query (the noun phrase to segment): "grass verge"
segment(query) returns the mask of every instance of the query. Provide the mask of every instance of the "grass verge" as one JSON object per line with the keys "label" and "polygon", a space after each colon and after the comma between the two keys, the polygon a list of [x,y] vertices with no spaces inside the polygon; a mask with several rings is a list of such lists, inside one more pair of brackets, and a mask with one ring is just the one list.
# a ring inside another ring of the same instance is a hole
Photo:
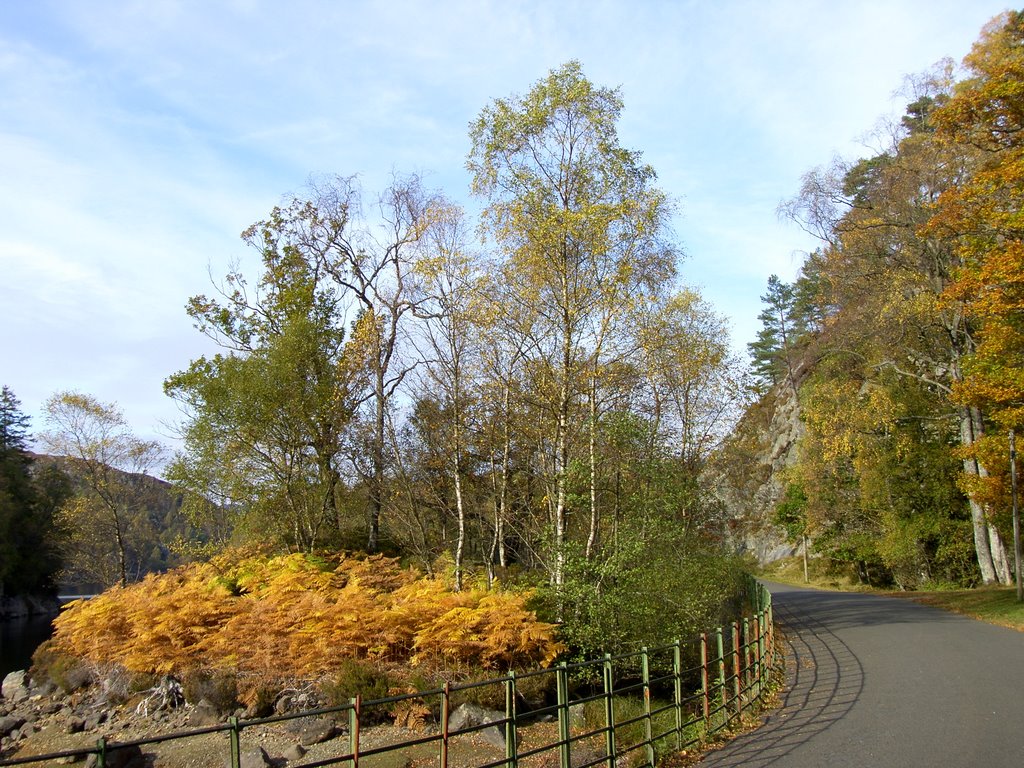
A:
{"label": "grass verge", "polygon": [[886,593],[896,597],[901,597],[990,623],[1011,628],[1020,631],[1024,631],[1024,603],[1017,602],[1016,587],[985,587],[968,590],[960,590],[919,592]]}
{"label": "grass verge", "polygon": [[908,599],[979,620],[1024,632],[1024,603],[1017,602],[1015,587],[984,587],[960,590],[927,590],[902,592],[872,589],[843,576],[827,572],[823,565],[812,560],[808,581],[804,581],[802,563],[799,558],[794,557],[772,564],[761,571],[760,575],[764,578],[788,584],[829,590],[859,592],[871,592],[899,598]]}

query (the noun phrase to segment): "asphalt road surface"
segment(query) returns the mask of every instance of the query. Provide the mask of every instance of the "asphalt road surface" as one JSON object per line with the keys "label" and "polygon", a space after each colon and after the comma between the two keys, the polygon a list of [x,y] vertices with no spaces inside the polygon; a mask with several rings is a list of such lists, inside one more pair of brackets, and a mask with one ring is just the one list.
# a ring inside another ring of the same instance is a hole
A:
{"label": "asphalt road surface", "polygon": [[702,767],[789,768],[857,767],[1024,768],[1024,633],[979,622],[905,600],[883,596],[827,592],[767,583],[772,594],[775,616],[785,634],[787,681],[781,708],[769,714],[762,726],[710,754],[700,763]]}

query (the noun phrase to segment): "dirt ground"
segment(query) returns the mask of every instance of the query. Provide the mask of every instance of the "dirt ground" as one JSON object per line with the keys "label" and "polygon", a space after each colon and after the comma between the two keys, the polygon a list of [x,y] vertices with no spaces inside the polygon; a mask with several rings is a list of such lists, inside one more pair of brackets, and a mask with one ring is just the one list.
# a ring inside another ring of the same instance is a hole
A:
{"label": "dirt ground", "polygon": [[[140,723],[138,717],[120,717],[114,712],[108,721],[94,732],[68,733],[65,723],[56,718],[36,721],[38,729],[19,743],[16,751],[5,751],[3,759],[19,758],[94,747],[101,736],[109,742],[126,742],[160,737],[189,729],[186,713],[172,714],[156,721]],[[349,752],[349,737],[345,732],[326,741],[304,747],[300,756],[297,752],[299,737],[287,722],[250,726],[242,729],[240,745],[243,753],[261,748],[274,766],[300,766],[341,757]],[[141,745],[147,768],[203,768],[229,765],[230,748],[228,731]],[[440,743],[435,741],[374,755],[361,756],[359,764],[365,768],[423,768],[440,764]],[[504,759],[505,750],[487,741],[478,733],[453,736],[449,741],[448,764],[451,768],[468,768]],[[360,754],[385,746],[436,736],[436,727],[412,730],[391,725],[379,725],[364,729],[360,735]],[[520,749],[525,750],[557,740],[557,729],[554,724],[543,723],[520,730]],[[557,751],[551,751],[522,762],[539,767],[557,765]]]}

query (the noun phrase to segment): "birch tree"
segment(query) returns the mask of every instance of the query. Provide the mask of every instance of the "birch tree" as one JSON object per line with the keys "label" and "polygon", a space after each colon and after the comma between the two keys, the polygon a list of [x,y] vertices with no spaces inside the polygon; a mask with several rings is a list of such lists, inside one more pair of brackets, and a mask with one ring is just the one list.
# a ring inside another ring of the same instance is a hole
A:
{"label": "birch tree", "polygon": [[138,569],[143,553],[136,551],[138,539],[135,535],[140,518],[144,518],[149,493],[144,477],[157,467],[163,455],[163,447],[157,442],[140,438],[132,433],[122,411],[116,404],[103,402],[92,396],[67,390],[51,396],[43,406],[47,429],[39,438],[52,454],[69,457],[85,489],[67,502],[64,508],[65,524],[71,535],[68,567],[101,579],[105,586],[124,585],[140,576]]}
{"label": "birch tree", "polygon": [[447,407],[446,429],[448,433],[447,444],[456,523],[456,540],[454,548],[454,589],[461,592],[467,533],[467,504],[465,486],[469,448],[469,421],[475,380],[474,367],[479,368],[479,355],[476,330],[479,326],[483,280],[478,259],[468,248],[468,231],[463,212],[454,206],[438,211],[428,237],[429,248],[415,263],[422,297],[419,301],[418,314],[423,317],[421,357],[426,361],[425,389],[432,390]]}
{"label": "birch tree", "polygon": [[[601,311],[636,285],[666,280],[674,266],[671,249],[663,241],[669,207],[665,195],[653,186],[655,172],[634,152],[620,146],[616,126],[623,104],[618,90],[596,87],[584,77],[579,62],[570,62],[551,72],[525,95],[494,100],[472,124],[469,164],[474,192],[485,200],[484,227],[500,246],[513,269],[507,291],[517,294],[517,300],[535,306],[542,325],[535,340],[534,358],[548,384],[541,393],[548,414],[546,496],[552,531],[551,581],[557,585],[563,581],[568,512],[568,470],[573,455],[572,422],[586,389],[585,367],[600,325]],[[653,254],[663,257],[652,263]]]}
{"label": "birch tree", "polygon": [[389,444],[387,430],[390,409],[397,391],[417,362],[403,357],[408,323],[414,319],[417,302],[414,265],[428,243],[427,236],[434,222],[446,205],[442,198],[425,190],[416,176],[396,177],[391,185],[379,195],[372,218],[366,217],[361,209],[362,192],[354,179],[336,178],[313,188],[319,205],[329,208],[343,206],[352,213],[353,224],[339,239],[339,247],[329,269],[333,279],[352,299],[357,315],[354,325],[353,339],[363,360],[365,393],[358,405],[366,411],[364,437],[350,458],[368,487],[367,552],[377,552],[380,542],[381,518],[384,507]]}

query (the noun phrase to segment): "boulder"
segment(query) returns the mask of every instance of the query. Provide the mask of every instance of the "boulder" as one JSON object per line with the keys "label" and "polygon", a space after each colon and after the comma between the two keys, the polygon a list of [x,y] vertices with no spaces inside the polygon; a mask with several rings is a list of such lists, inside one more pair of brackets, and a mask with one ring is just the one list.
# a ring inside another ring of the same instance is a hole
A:
{"label": "boulder", "polygon": [[[275,765],[274,763],[262,747],[244,749],[240,755],[240,768],[264,768]],[[231,761],[229,757],[225,764],[225,768],[231,768]]]}
{"label": "boulder", "polygon": [[16,703],[28,699],[30,694],[26,681],[26,674],[25,669],[11,672],[5,676],[0,687],[0,692],[5,700],[11,702]]}
{"label": "boulder", "polygon": [[[138,745],[132,745],[119,747],[116,742],[108,742],[105,757],[105,768],[145,768],[146,759]],[[98,757],[94,754],[90,754],[85,763],[85,768],[95,768],[98,764]]]}
{"label": "boulder", "polygon": [[0,718],[0,737],[4,737],[9,735],[18,728],[25,722],[23,718],[13,715],[9,715],[4,717]]}
{"label": "boulder", "polygon": [[[501,723],[505,718],[505,713],[500,711],[486,709],[475,704],[465,703],[456,708],[448,717],[448,727],[450,733],[491,723]],[[505,750],[506,744],[503,724],[490,727],[475,731],[475,735],[481,738],[488,743]]]}
{"label": "boulder", "polygon": [[104,710],[99,710],[91,713],[84,718],[85,724],[84,729],[90,731],[95,730],[108,719],[108,713]]}
{"label": "boulder", "polygon": [[203,698],[194,706],[188,718],[188,726],[198,728],[217,725],[221,720],[221,714],[217,707],[205,698]]}
{"label": "boulder", "polygon": [[282,756],[287,761],[291,762],[299,760],[306,754],[307,750],[300,744],[296,743],[286,749]]}
{"label": "boulder", "polygon": [[291,722],[289,728],[297,737],[300,745],[306,747],[327,741],[339,735],[340,731],[333,720],[326,718],[300,718]]}

